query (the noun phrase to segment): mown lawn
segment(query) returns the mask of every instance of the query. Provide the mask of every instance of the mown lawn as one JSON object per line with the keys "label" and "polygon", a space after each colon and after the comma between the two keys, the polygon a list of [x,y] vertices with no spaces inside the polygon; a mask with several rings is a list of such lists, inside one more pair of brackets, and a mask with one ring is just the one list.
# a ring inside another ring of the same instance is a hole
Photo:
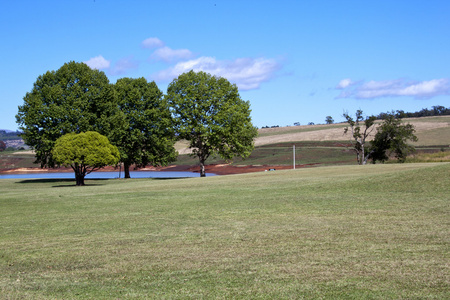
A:
{"label": "mown lawn", "polygon": [[339,166],[200,178],[178,179],[87,180],[87,187],[75,187],[74,182],[65,180],[0,180],[0,298],[7,299],[131,299],[163,298],[168,299],[210,298],[285,299],[446,299],[450,298],[449,255],[450,163]]}

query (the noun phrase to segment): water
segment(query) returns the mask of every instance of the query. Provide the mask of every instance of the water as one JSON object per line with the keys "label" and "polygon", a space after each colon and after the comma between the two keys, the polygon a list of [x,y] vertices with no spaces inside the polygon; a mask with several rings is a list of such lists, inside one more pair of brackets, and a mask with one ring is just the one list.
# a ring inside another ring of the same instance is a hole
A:
{"label": "water", "polygon": [[[196,177],[200,177],[199,173],[180,171],[130,171],[131,178],[173,178]],[[45,173],[35,172],[37,173],[15,174],[0,174],[0,179],[75,179],[74,172],[50,173]],[[88,179],[110,179],[119,178],[119,172],[93,172],[89,174],[84,178]],[[213,176],[216,174],[208,173],[207,172],[206,176]],[[125,177],[123,172],[120,174],[120,178]]]}

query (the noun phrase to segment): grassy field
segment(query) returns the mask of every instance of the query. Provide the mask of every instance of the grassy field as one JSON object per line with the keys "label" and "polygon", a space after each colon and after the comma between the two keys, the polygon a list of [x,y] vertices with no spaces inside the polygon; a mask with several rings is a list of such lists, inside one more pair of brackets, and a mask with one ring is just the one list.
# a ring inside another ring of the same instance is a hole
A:
{"label": "grassy field", "polygon": [[0,180],[0,298],[7,299],[144,299],[153,298],[176,299],[225,299],[236,298],[259,299],[450,299],[450,268],[449,263],[450,163],[428,163],[356,166],[338,166],[201,178],[162,180],[155,179],[129,180],[87,180],[87,187],[75,187],[73,181],[55,180]]}

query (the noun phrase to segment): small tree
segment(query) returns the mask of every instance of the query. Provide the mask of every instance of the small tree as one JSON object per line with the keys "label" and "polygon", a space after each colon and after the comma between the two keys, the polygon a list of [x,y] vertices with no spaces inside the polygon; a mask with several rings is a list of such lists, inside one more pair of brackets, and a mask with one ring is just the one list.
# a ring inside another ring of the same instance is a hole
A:
{"label": "small tree", "polygon": [[106,137],[96,132],[88,131],[88,132],[76,134],[77,133],[69,133],[57,139],[52,151],[53,158],[57,164],[72,168],[75,172],[76,186],[84,186],[84,179],[86,175],[107,165],[114,165],[118,163],[120,156],[117,147],[113,146]]}
{"label": "small tree", "polygon": [[325,120],[326,124],[333,124],[334,122],[333,118],[331,116],[327,116]]}
{"label": "small tree", "polygon": [[386,116],[382,124],[377,128],[377,132],[371,144],[371,157],[374,163],[378,160],[382,162],[388,160],[389,156],[393,154],[397,158],[398,162],[404,162],[409,154],[415,151],[415,148],[411,145],[407,144],[407,140],[416,141],[418,140],[417,136],[414,134],[415,130],[413,125],[409,124],[402,124],[402,121],[394,115],[394,112]]}
{"label": "small tree", "polygon": [[366,151],[366,143],[367,139],[374,129],[374,126],[376,118],[375,116],[371,116],[364,118],[362,110],[357,110],[355,120],[347,113],[342,114],[346,119],[349,126],[343,129],[345,135],[348,131],[350,129],[352,135],[352,139],[353,149],[357,156],[357,162],[361,165],[366,165],[367,161],[371,154],[370,151]]}
{"label": "small tree", "polygon": [[7,147],[6,146],[5,142],[1,141],[0,142],[0,152],[4,151]]}
{"label": "small tree", "polygon": [[257,135],[257,129],[251,123],[249,102],[241,99],[236,85],[232,84],[225,78],[213,76],[204,72],[191,72],[182,74],[171,82],[167,90],[166,98],[171,108],[175,124],[175,128],[179,138],[189,141],[189,147],[193,149],[193,155],[198,157],[200,164],[200,177],[205,176],[205,162],[207,158],[216,153],[224,159],[230,159],[237,155],[243,158],[248,157],[254,148],[253,140]]}

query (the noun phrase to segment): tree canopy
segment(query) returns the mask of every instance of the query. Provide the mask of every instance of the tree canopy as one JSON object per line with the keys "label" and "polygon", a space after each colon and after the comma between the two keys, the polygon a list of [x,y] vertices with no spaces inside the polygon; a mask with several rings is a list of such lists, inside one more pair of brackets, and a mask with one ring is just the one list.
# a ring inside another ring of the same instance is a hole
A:
{"label": "tree canopy", "polygon": [[122,78],[117,81],[115,85],[116,93],[118,97],[118,103],[121,110],[125,115],[125,125],[122,130],[116,137],[115,143],[118,147],[121,154],[121,160],[124,164],[125,178],[130,178],[129,168],[133,164],[139,167],[143,167],[149,164],[155,166],[162,165],[166,165],[176,159],[177,154],[174,148],[175,137],[171,115],[167,102],[163,97],[163,93],[160,91],[155,82],[149,82],[144,78],[133,79],[131,78]]}
{"label": "tree canopy", "polygon": [[52,150],[56,140],[65,134],[73,132],[77,133],[89,131],[96,131],[105,135],[112,140],[124,124],[124,117],[117,104],[113,89],[104,73],[90,68],[85,63],[68,62],[56,71],[49,71],[37,78],[32,90],[25,95],[23,105],[19,107],[19,111],[16,117],[17,122],[23,132],[21,136],[27,145],[33,147],[36,153],[36,162],[41,164],[41,167],[55,167],[55,162],[52,155]]}
{"label": "tree canopy", "polygon": [[407,155],[415,151],[415,148],[411,145],[407,144],[407,140],[416,141],[418,140],[414,133],[415,131],[414,126],[408,123],[407,124],[403,124],[401,119],[397,118],[393,113],[386,115],[381,125],[377,128],[377,132],[371,144],[371,157],[374,163],[378,160],[382,162],[387,160],[392,153],[396,157],[399,162],[405,162]]}
{"label": "tree canopy", "polygon": [[365,165],[370,156],[370,151],[367,151],[366,146],[366,142],[369,136],[373,132],[376,118],[375,116],[363,117],[363,110],[357,110],[355,117],[355,119],[347,113],[342,114],[346,119],[349,126],[344,129],[344,133],[347,133],[350,129],[352,136],[351,140],[353,145],[353,149],[356,153],[357,159],[358,164]]}
{"label": "tree canopy", "polygon": [[200,165],[200,176],[205,176],[205,160],[212,155],[216,154],[225,159],[230,159],[236,156],[244,158],[248,157],[254,148],[254,139],[257,135],[257,130],[251,123],[249,102],[241,99],[236,85],[232,84],[225,78],[213,76],[207,73],[190,71],[190,72],[182,74],[172,81],[168,87],[166,98],[170,106],[174,118],[175,130],[179,138],[189,141],[189,146],[193,151],[193,155],[198,157]]}
{"label": "tree canopy", "polygon": [[119,161],[120,155],[118,149],[109,142],[108,138],[96,132],[88,131],[88,132],[76,134],[77,133],[68,133],[57,139],[52,151],[54,161],[59,165],[70,167],[75,171],[76,186],[84,186],[84,179],[86,175],[107,165],[116,165]]}

